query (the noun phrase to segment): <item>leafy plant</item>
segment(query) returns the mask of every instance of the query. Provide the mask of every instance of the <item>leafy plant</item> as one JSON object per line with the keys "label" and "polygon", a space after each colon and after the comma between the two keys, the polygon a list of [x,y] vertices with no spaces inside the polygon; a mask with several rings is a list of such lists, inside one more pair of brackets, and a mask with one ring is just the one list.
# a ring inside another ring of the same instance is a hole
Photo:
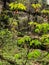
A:
{"label": "leafy plant", "polygon": [[47,33],[49,29],[49,24],[47,23],[43,23],[42,26],[43,33]]}
{"label": "leafy plant", "polygon": [[25,6],[21,3],[14,3],[16,2],[12,3],[9,4],[10,10],[26,10],[26,6]]}
{"label": "leafy plant", "polygon": [[40,46],[41,44],[42,43],[38,40],[37,39],[30,41],[30,46],[34,46],[32,45],[36,46]]}
{"label": "leafy plant", "polygon": [[32,9],[33,7],[35,12],[39,12],[41,7],[41,4],[37,3],[38,4],[32,4]]}
{"label": "leafy plant", "polygon": [[42,41],[44,45],[49,45],[49,34],[47,35],[42,35],[41,39],[41,43]]}
{"label": "leafy plant", "polygon": [[22,45],[23,44],[31,41],[31,40],[30,36],[25,36],[23,37],[18,39],[17,41],[18,45]]}
{"label": "leafy plant", "polygon": [[31,41],[31,37],[29,36],[24,36],[24,40],[27,42],[30,42]]}
{"label": "leafy plant", "polygon": [[38,2],[37,4],[32,4],[32,7],[36,9],[37,8],[41,8],[41,6]]}
{"label": "leafy plant", "polygon": [[37,24],[35,30],[36,33],[40,33],[42,29],[42,28],[41,24]]}
{"label": "leafy plant", "polygon": [[36,50],[32,50],[34,51],[28,53],[28,59],[35,59],[39,58],[41,54],[40,50],[34,49]]}
{"label": "leafy plant", "polygon": [[30,28],[32,32],[35,28],[37,24],[38,26],[38,23],[36,22],[32,22],[34,21],[28,23],[30,27]]}
{"label": "leafy plant", "polygon": [[43,23],[41,24],[33,22],[30,22],[28,23],[32,30],[34,30],[35,33],[40,33],[44,34],[48,32],[49,30],[49,24],[47,23]]}
{"label": "leafy plant", "polygon": [[25,42],[24,38],[22,38],[24,37],[20,38],[17,40],[17,44],[20,45],[24,44]]}
{"label": "leafy plant", "polygon": [[44,9],[40,12],[43,13],[48,13],[49,15],[49,10]]}

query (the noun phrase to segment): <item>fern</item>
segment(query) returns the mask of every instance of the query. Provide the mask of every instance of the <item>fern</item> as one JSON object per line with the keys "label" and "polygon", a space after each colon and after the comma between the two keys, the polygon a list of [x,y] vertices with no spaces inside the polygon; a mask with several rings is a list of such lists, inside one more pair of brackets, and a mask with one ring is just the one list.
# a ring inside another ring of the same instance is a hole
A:
{"label": "fern", "polygon": [[47,35],[42,35],[41,40],[42,43],[43,41],[43,45],[48,45],[49,47],[49,34]]}
{"label": "fern", "polygon": [[41,44],[42,43],[38,40],[36,39],[31,41],[30,42],[30,46],[34,45],[35,46],[40,46]]}
{"label": "fern", "polygon": [[47,33],[49,29],[49,24],[47,23],[43,23],[42,26],[43,33]]}
{"label": "fern", "polygon": [[20,45],[24,44],[25,42],[24,38],[21,38],[17,40],[17,44]]}
{"label": "fern", "polygon": [[28,53],[28,59],[35,59],[39,58],[41,54],[40,50],[34,49],[36,50],[32,50],[34,51]]}
{"label": "fern", "polygon": [[32,4],[32,7],[36,9],[39,8],[41,8],[41,5],[37,3],[38,4]]}
{"label": "fern", "polygon": [[40,12],[43,13],[48,13],[49,15],[49,10],[44,9]]}
{"label": "fern", "polygon": [[21,3],[14,3],[16,2],[12,3],[9,4],[10,10],[26,10],[26,6],[25,6]]}
{"label": "fern", "polygon": [[24,36],[24,40],[27,42],[30,42],[31,40],[30,36]]}
{"label": "fern", "polygon": [[35,30],[36,33],[40,33],[42,29],[42,28],[41,24],[37,24]]}

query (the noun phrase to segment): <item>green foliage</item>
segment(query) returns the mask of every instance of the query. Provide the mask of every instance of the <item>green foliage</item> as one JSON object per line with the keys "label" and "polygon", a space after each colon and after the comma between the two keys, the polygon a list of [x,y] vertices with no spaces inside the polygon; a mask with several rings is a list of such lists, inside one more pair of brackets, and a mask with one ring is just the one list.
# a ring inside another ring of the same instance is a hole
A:
{"label": "green foliage", "polygon": [[9,25],[12,26],[12,25],[17,26],[18,25],[17,20],[13,18],[9,18]]}
{"label": "green foliage", "polygon": [[0,65],[2,65],[2,62],[0,60]]}
{"label": "green foliage", "polygon": [[48,45],[49,47],[49,34],[47,35],[42,35],[41,39],[41,43],[42,41],[44,45]]}
{"label": "green foliage", "polygon": [[31,26],[32,24],[33,26],[33,22],[32,22],[27,23]]}
{"label": "green foliage", "polygon": [[[41,24],[33,22],[30,22],[28,23],[32,30],[34,30],[35,33],[42,33],[43,34],[48,33],[49,29],[49,24],[47,23],[43,23]],[[32,27],[33,27],[33,28],[32,29]]]}
{"label": "green foliage", "polygon": [[36,9],[39,8],[41,8],[41,6],[38,2],[37,4],[32,4],[32,7]]}
{"label": "green foliage", "polygon": [[49,24],[47,23],[43,23],[42,26],[43,33],[47,33],[49,30]]}
{"label": "green foliage", "polygon": [[39,58],[41,54],[40,50],[34,49],[36,50],[32,50],[34,51],[28,53],[28,59],[35,59]]}
{"label": "green foliage", "polygon": [[26,10],[26,6],[25,6],[21,3],[17,3],[13,2],[15,3],[10,3],[9,6],[10,6],[10,10]]}
{"label": "green foliage", "polygon": [[46,13],[44,14],[48,13],[49,15],[49,10],[44,9],[40,12],[42,13]]}
{"label": "green foliage", "polygon": [[2,29],[4,30],[0,30],[0,38],[4,38],[5,37],[9,38],[10,37],[11,38],[12,37],[12,33],[7,29]]}
{"label": "green foliage", "polygon": [[14,58],[17,59],[21,58],[21,55],[19,54],[15,54]]}
{"label": "green foliage", "polygon": [[42,59],[45,60],[46,63],[49,59],[49,54],[48,54]]}
{"label": "green foliage", "polygon": [[18,37],[17,44],[20,45],[27,44],[25,45],[29,44],[29,46],[37,47],[37,48],[41,46],[43,43],[43,47],[45,45],[49,45],[49,35],[42,35],[40,40],[38,39],[34,39],[33,37],[33,40],[30,36],[26,36],[19,38]]}
{"label": "green foliage", "polygon": [[2,29],[4,30],[0,30],[0,45],[5,43],[9,43],[12,39],[13,36],[11,32],[7,29]]}
{"label": "green foliage", "polygon": [[49,24],[47,23],[43,23],[41,24],[37,24],[35,30],[36,33],[40,33],[42,30],[43,33],[47,33],[49,30]]}
{"label": "green foliage", "polygon": [[24,44],[25,42],[24,38],[20,38],[17,40],[17,44],[20,45]]}
{"label": "green foliage", "polygon": [[35,22],[32,21],[28,23],[30,26],[33,25],[37,25],[39,23]]}
{"label": "green foliage", "polygon": [[35,30],[36,33],[40,33],[42,29],[42,25],[41,24],[37,24]]}
{"label": "green foliage", "polygon": [[31,37],[29,36],[24,36],[24,40],[27,42],[30,42],[31,41]]}
{"label": "green foliage", "polygon": [[10,27],[11,31],[14,31],[15,32],[18,26],[18,20],[17,20],[13,18],[9,18],[8,20],[8,24]]}
{"label": "green foliage", "polygon": [[42,28],[41,24],[39,24],[36,22],[30,22],[28,23],[32,29],[33,26],[33,30],[37,33],[41,33],[40,32]]}
{"label": "green foliage", "polygon": [[30,46],[34,46],[32,45],[36,46],[40,46],[41,44],[42,43],[38,40],[37,39],[30,41]]}
{"label": "green foliage", "polygon": [[23,37],[18,39],[17,41],[18,45],[22,45],[23,44],[31,41],[31,40],[30,36],[25,36]]}

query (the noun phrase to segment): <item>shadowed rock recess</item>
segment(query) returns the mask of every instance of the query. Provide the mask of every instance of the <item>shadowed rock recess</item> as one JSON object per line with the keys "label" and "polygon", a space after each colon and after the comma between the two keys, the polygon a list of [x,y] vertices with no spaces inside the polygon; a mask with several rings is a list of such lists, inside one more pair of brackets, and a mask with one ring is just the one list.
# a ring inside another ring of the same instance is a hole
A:
{"label": "shadowed rock recess", "polygon": [[[46,0],[6,0],[0,0],[0,65],[49,65],[49,4],[47,4]],[[5,2],[5,1],[6,1],[6,5]]]}

